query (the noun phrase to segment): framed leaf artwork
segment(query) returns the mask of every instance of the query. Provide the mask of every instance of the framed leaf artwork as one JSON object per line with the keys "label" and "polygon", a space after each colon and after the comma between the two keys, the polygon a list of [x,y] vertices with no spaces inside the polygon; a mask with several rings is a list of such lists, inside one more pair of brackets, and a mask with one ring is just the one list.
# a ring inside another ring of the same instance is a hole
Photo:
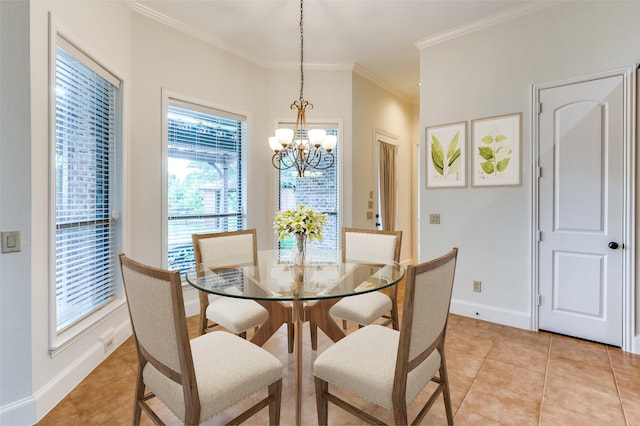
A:
{"label": "framed leaf artwork", "polygon": [[472,186],[495,186],[520,185],[520,179],[521,113],[516,113],[505,115],[471,120],[472,140]]}
{"label": "framed leaf artwork", "polygon": [[427,188],[449,187],[466,187],[465,163],[466,151],[466,122],[458,122],[449,124],[427,127],[425,140],[426,146],[426,184]]}

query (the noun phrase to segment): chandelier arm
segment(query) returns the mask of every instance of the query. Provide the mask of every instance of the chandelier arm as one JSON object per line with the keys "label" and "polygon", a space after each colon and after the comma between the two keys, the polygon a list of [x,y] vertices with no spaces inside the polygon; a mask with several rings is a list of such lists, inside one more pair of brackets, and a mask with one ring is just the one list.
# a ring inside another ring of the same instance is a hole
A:
{"label": "chandelier arm", "polygon": [[[291,146],[289,146],[289,147],[281,151],[281,162],[286,166],[285,169],[288,169],[294,166],[298,167],[297,166],[297,150]],[[284,156],[282,155],[284,152]]]}

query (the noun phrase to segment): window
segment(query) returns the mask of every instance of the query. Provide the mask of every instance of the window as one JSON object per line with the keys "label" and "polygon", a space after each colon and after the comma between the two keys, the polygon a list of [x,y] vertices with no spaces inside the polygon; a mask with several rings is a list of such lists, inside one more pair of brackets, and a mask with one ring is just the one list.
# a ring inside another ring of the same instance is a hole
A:
{"label": "window", "polygon": [[168,269],[184,271],[194,264],[191,233],[219,232],[245,229],[246,223],[245,207],[246,203],[245,177],[246,159],[245,150],[247,125],[246,118],[240,115],[205,106],[169,98],[167,110],[167,143],[168,255]]}
{"label": "window", "polygon": [[113,300],[117,296],[116,280],[117,252],[119,237],[119,227],[114,219],[120,206],[117,185],[118,177],[117,151],[119,135],[120,110],[118,106],[120,81],[64,39],[58,37],[55,52],[55,174],[52,178],[55,182],[55,305],[55,332],[59,334]]}
{"label": "window", "polygon": [[[279,210],[293,209],[300,205],[311,207],[328,215],[328,222],[324,230],[322,242],[313,241],[308,243],[310,248],[316,247],[326,249],[337,250],[339,245],[339,172],[340,140],[332,151],[335,157],[333,165],[325,170],[307,170],[305,176],[300,178],[295,167],[279,171]],[[338,126],[334,125],[309,125],[309,129],[316,128],[322,128],[326,130],[328,135],[335,135],[339,137]],[[292,248],[296,245],[292,236],[278,243],[281,248]]]}

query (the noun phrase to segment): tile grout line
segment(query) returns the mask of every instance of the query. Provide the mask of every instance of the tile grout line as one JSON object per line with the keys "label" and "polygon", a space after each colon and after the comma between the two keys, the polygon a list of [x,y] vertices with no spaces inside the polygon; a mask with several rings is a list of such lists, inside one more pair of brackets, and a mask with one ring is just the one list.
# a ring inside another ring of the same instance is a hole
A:
{"label": "tile grout line", "polygon": [[625,406],[622,401],[622,397],[619,386],[617,376],[611,357],[611,353],[608,345],[605,345],[610,366],[618,398],[624,419],[627,426],[630,424],[628,418],[625,408]]}
{"label": "tile grout line", "polygon": [[[480,373],[486,362],[488,358],[489,354],[495,345],[497,343],[493,340],[491,340],[491,345],[488,350],[483,360],[470,385],[464,395],[456,411],[453,416],[454,420],[456,416],[462,407],[473,386],[476,382]],[[499,421],[495,419],[491,419],[491,420]]]}
{"label": "tile grout line", "polygon": [[547,384],[547,380],[549,373],[549,367],[551,354],[551,350],[553,339],[553,333],[549,337],[549,343],[547,349],[547,359],[545,367],[545,371],[543,383],[542,393],[540,397],[540,404],[538,420],[538,425],[542,424],[541,423],[542,415],[542,409],[544,402],[546,391]]}

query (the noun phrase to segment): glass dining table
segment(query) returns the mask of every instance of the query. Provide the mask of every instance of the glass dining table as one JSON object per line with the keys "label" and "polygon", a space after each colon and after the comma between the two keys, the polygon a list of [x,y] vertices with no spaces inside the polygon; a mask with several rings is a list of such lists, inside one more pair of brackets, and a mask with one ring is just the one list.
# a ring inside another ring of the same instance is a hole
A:
{"label": "glass dining table", "polygon": [[314,250],[303,265],[294,264],[295,251],[282,249],[258,251],[258,264],[244,264],[213,268],[203,264],[196,265],[186,272],[186,281],[199,290],[216,295],[254,300],[262,305],[269,313],[269,317],[258,329],[250,340],[261,347],[284,323],[292,323],[294,327],[294,353],[296,396],[296,424],[301,424],[302,379],[302,324],[309,320],[312,334],[319,328],[335,342],[344,337],[344,332],[329,315],[329,309],[342,298],[379,290],[395,285],[404,277],[405,268],[394,262],[383,264],[370,262],[365,259],[342,259],[340,251],[328,250]]}

